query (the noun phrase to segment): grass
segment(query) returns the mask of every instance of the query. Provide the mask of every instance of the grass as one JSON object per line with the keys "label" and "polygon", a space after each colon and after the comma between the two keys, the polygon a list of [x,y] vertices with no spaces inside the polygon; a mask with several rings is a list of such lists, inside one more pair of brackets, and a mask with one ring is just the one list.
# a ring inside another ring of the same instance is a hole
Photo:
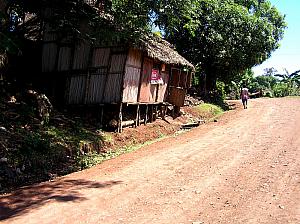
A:
{"label": "grass", "polygon": [[212,104],[204,103],[199,105],[195,108],[199,116],[200,116],[207,120],[213,119],[219,116],[224,113],[224,110],[220,107],[216,105]]}
{"label": "grass", "polygon": [[287,96],[284,98],[300,98],[300,96]]}
{"label": "grass", "polygon": [[160,135],[157,139],[151,140],[141,144],[134,144],[122,147],[114,150],[115,151],[109,150],[108,152],[104,153],[99,153],[101,154],[94,152],[88,153],[84,155],[80,155],[78,158],[80,162],[81,169],[85,169],[101,163],[107,160],[109,160],[117,157],[123,154],[124,154],[136,151],[141,148],[145,146],[150,145],[163,139],[167,137],[166,135],[160,134]]}

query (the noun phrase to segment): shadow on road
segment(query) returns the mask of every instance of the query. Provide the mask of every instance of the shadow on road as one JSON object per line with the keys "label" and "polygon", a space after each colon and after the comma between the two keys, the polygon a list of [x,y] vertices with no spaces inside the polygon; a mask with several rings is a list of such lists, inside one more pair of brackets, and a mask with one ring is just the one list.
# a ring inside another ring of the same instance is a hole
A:
{"label": "shadow on road", "polygon": [[99,182],[89,181],[81,179],[77,180],[69,179],[51,182],[43,183],[41,184],[23,188],[12,193],[4,196],[0,196],[0,221],[26,213],[30,212],[30,211],[53,201],[64,202],[78,202],[82,201],[87,200],[80,191],[86,188],[105,188],[122,183],[121,181],[117,181]]}

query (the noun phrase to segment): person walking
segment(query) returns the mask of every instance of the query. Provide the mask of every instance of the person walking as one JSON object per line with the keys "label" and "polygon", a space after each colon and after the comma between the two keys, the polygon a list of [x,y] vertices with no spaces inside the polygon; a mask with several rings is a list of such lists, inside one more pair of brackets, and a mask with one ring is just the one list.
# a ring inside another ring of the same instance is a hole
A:
{"label": "person walking", "polygon": [[243,85],[243,89],[242,87],[240,96],[245,110],[246,108],[247,110],[247,104],[249,97],[249,91],[247,87],[246,89],[246,85]]}

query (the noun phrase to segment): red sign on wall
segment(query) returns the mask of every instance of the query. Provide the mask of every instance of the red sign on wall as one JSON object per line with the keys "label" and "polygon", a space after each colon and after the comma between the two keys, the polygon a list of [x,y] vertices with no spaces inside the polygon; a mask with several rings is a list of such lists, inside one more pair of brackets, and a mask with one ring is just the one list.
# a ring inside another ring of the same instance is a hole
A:
{"label": "red sign on wall", "polygon": [[151,78],[151,84],[163,84],[163,81],[158,69],[152,69]]}

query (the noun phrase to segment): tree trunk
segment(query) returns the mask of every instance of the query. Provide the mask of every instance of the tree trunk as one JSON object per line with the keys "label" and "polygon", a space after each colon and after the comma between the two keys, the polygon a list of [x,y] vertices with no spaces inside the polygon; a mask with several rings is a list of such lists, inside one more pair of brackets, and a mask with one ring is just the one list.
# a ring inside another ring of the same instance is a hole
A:
{"label": "tree trunk", "polygon": [[216,73],[211,69],[206,69],[206,89],[205,98],[209,100],[210,101],[215,97],[216,89],[216,82],[217,78],[216,77]]}

